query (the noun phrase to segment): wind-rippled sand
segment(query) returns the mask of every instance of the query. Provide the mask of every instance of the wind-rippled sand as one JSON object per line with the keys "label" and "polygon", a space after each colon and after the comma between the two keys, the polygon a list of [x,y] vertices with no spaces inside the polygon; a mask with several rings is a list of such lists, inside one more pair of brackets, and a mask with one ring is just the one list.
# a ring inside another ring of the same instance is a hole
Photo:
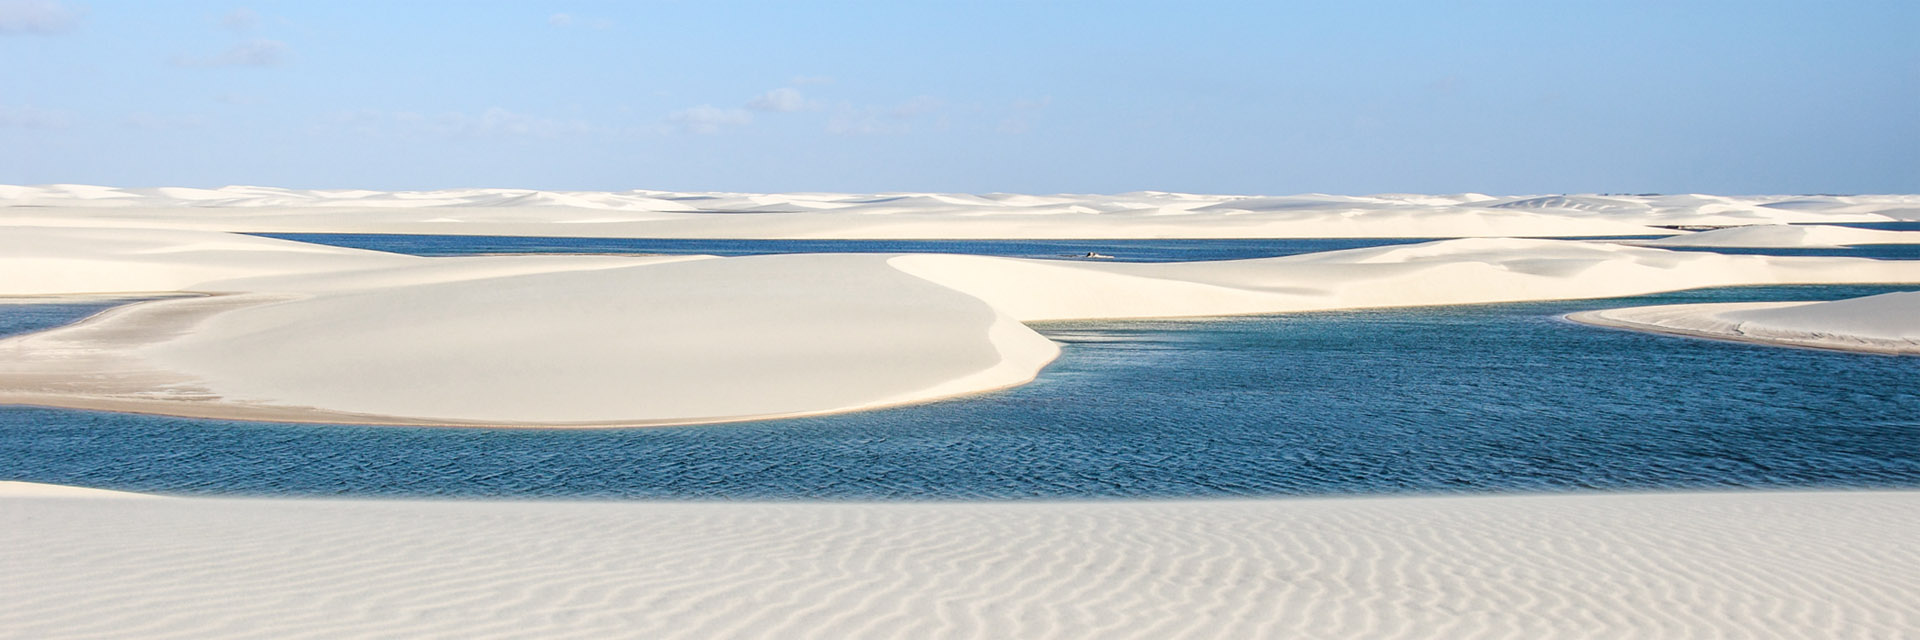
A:
{"label": "wind-rippled sand", "polygon": [[32,491],[16,484],[0,502],[0,637],[221,637],[1078,638],[1541,638],[1899,638],[1920,630],[1919,492],[1696,494],[1093,503],[789,504],[432,502],[18,496]]}

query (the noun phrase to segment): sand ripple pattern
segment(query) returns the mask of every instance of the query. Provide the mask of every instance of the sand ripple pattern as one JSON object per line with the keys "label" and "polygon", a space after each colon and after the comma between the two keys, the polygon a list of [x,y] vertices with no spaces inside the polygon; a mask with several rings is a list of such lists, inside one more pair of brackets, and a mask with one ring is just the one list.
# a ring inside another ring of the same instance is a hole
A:
{"label": "sand ripple pattern", "polygon": [[1187,502],[902,504],[533,503],[37,498],[0,498],[0,638],[406,637],[889,638],[1457,638],[1912,637],[1920,620],[1919,492],[1636,495]]}

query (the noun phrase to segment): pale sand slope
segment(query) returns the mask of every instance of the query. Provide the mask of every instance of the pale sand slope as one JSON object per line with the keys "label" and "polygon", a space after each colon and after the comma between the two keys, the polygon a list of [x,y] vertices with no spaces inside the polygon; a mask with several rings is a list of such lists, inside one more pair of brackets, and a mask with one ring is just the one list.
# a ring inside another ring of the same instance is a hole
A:
{"label": "pale sand slope", "polygon": [[1866,229],[1825,225],[1757,225],[1692,233],[1634,243],[1644,246],[1794,248],[1799,247],[1840,247],[1862,245],[1920,244],[1920,232]]}
{"label": "pale sand slope", "polygon": [[131,292],[174,292],[209,280],[292,273],[305,274],[390,267],[421,263],[421,259],[408,256],[220,233],[142,229],[0,228],[0,294],[9,296]]}
{"label": "pale sand slope", "polygon": [[[167,413],[297,420],[514,424],[706,422],[834,411],[928,399],[1024,383],[1059,352],[1054,344],[975,298],[886,267],[887,255],[822,255],[797,260],[579,257],[413,258],[361,251],[371,257],[361,268],[330,263],[298,276],[176,286],[227,295],[158,301],[116,309],[73,327],[0,341],[0,401],[146,410],[168,402]],[[166,252],[102,245],[104,268],[37,276],[36,261],[18,246],[12,259],[24,266],[0,276],[0,285],[21,293],[47,293],[46,280],[81,291],[119,290],[129,253],[148,260],[167,255],[184,268],[142,263],[137,268],[161,274],[218,270],[245,276],[262,270],[228,263],[238,245],[275,265],[275,247],[300,243],[203,233],[231,239]],[[59,239],[44,250],[65,263],[83,259],[85,230],[49,230]],[[107,285],[72,279],[96,271]]]}
{"label": "pale sand slope", "polygon": [[1102,263],[1008,259],[952,255],[905,255],[890,261],[895,267],[976,296],[1023,321],[1191,316],[1610,297],[1705,287],[1763,284],[1893,283],[1920,281],[1920,263],[1846,258],[1794,258],[1651,250],[1603,242],[1515,239],[1460,239],[1307,254],[1269,259],[1178,263]]}
{"label": "pale sand slope", "polygon": [[338,501],[164,498],[0,497],[0,638],[418,637],[884,638],[1899,638],[1920,629],[1919,491],[1249,500],[1206,502],[773,504]]}
{"label": "pale sand slope", "polygon": [[0,499],[19,498],[106,498],[147,499],[160,497],[158,495],[98,489],[75,486],[37,483],[17,481],[0,481]]}
{"label": "pale sand slope", "polygon": [[1770,344],[1892,354],[1920,355],[1920,292],[1901,292],[1828,302],[1777,302],[1665,305],[1599,310],[1568,315],[1569,319],[1596,325],[1699,337]]}
{"label": "pale sand slope", "polygon": [[[738,258],[516,257],[416,258],[217,233],[168,231],[144,241],[124,230],[15,228],[0,292],[25,295],[126,290],[131,270],[165,291],[223,294],[131,304],[66,328],[0,340],[0,401],[201,416],[328,422],[611,426],[694,423],[830,412],[920,401],[1018,384],[1031,380],[1059,349],[1021,322],[1067,319],[1165,317],[1616,296],[1707,286],[1785,283],[1920,282],[1920,263],[1839,258],[1789,258],[1678,252],[1572,240],[1466,239],[1255,260],[1160,264],[1070,262],[945,255],[781,255]],[[88,243],[94,233],[114,242]]]}
{"label": "pale sand slope", "polygon": [[1651,225],[1742,225],[1799,222],[1863,222],[1920,218],[1920,195],[1854,196],[1523,196],[1382,194],[1359,196],[1308,194],[1289,196],[1204,195],[1152,192],[1053,195],[902,193],[862,194],[791,193],[787,194],[691,193],[640,190],[619,192],[556,192],[507,189],[470,189],[415,192],[286,189],[259,187],[129,189],[80,185],[0,186],[0,225],[130,227],[266,232],[350,232],[683,238],[1038,238],[1443,237],[1660,235],[1674,232]]}

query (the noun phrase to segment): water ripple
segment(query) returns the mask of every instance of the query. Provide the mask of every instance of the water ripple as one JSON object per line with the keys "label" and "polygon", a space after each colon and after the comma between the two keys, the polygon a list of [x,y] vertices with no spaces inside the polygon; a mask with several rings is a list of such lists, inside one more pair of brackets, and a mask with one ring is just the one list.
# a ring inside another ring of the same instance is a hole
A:
{"label": "water ripple", "polygon": [[[1680,293],[1634,299],[1305,314],[1221,319],[1055,324],[1040,328],[1066,343],[1064,356],[1033,384],[1001,392],[913,407],[826,417],[718,426],[596,431],[544,431],[281,425],[0,406],[0,478],[179,493],[766,499],[940,499],[1263,495],[1748,487],[1920,486],[1920,360],[1692,340],[1571,325],[1556,318],[1569,311],[1628,304],[1851,297],[1894,290],[1886,287],[1759,287]],[[0,306],[0,334],[60,324],[101,309],[101,304]]]}

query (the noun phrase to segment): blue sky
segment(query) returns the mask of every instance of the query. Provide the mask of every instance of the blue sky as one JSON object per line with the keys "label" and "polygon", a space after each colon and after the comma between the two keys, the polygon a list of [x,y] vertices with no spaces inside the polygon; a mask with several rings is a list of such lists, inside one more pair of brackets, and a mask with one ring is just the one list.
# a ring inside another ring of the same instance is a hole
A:
{"label": "blue sky", "polygon": [[1319,3],[941,2],[855,3],[679,2],[90,2],[0,0],[0,183],[411,189],[483,186],[607,190],[1114,192],[1148,189],[1214,193],[1545,192],[1920,193],[1920,2],[1329,2]]}

